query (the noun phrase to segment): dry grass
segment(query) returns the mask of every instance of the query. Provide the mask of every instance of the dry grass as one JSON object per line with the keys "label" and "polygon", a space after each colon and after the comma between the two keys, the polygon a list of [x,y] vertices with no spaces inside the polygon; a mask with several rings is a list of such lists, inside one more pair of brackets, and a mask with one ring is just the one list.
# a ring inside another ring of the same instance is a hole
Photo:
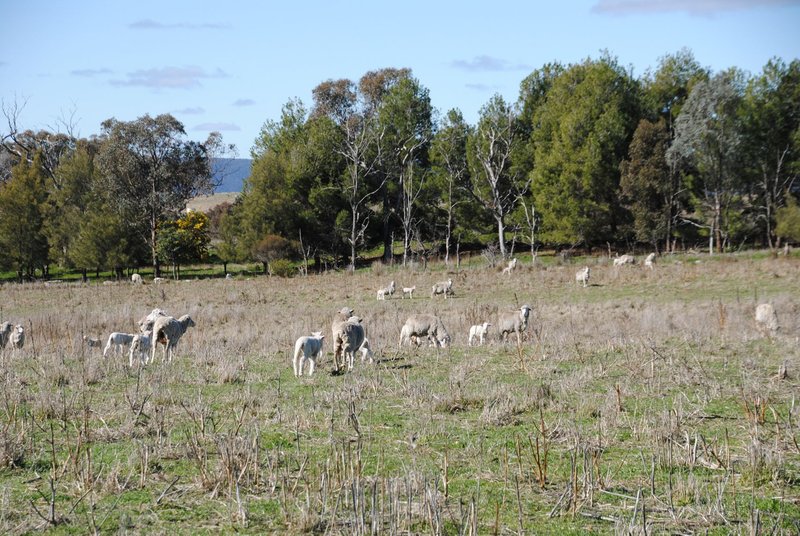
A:
{"label": "dry grass", "polygon": [[[56,532],[305,532],[337,534],[412,533],[450,534],[602,532],[615,533],[694,532],[795,534],[800,528],[800,448],[798,314],[800,307],[800,264],[797,259],[754,259],[742,256],[692,262],[663,261],[652,272],[639,266],[616,268],[592,259],[592,285],[584,289],[574,284],[575,265],[520,267],[509,277],[481,265],[446,275],[454,280],[455,299],[430,299],[424,291],[444,276],[441,265],[428,271],[376,266],[355,274],[334,273],[297,279],[204,280],[155,285],[5,285],[0,287],[1,319],[24,323],[29,340],[20,354],[0,353],[0,533],[25,533],[45,526]],[[192,316],[198,325],[181,339],[172,365],[157,361],[143,370],[127,368],[127,357],[103,360],[100,350],[83,347],[81,335],[103,338],[111,331],[136,331],[135,321],[155,307]],[[296,337],[320,329],[329,334],[332,314],[346,304],[362,317],[378,363],[333,376],[329,344],[313,379],[292,377],[290,354]],[[532,322],[522,347],[499,344],[491,331],[488,346],[467,348],[468,327],[525,303],[533,305]],[[426,312],[439,314],[455,342],[450,350],[398,348],[399,329],[409,314]],[[773,340],[760,339],[753,322],[754,306],[768,300],[778,310],[782,333]],[[375,300],[375,291],[390,281],[422,290],[418,298]]]}

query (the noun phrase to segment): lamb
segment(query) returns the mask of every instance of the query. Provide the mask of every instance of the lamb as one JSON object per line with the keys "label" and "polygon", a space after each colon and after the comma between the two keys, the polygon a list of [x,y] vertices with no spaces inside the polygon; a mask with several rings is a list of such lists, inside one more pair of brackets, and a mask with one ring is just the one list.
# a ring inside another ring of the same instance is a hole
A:
{"label": "lamb", "polygon": [[439,294],[443,294],[446,300],[448,295],[453,295],[452,284],[452,279],[449,279],[445,282],[439,282],[433,285],[432,288],[431,298]]}
{"label": "lamb", "polygon": [[11,343],[11,347],[15,350],[22,349],[24,345],[25,341],[25,336],[24,327],[18,323],[14,328],[14,331],[11,333],[9,342]]}
{"label": "lamb", "polygon": [[755,316],[755,320],[758,331],[760,332],[762,336],[772,337],[776,335],[779,329],[780,329],[776,312],[773,306],[768,303],[763,303],[756,306]]}
{"label": "lamb", "polygon": [[190,315],[184,315],[178,319],[169,316],[159,317],[153,325],[152,334],[151,362],[154,358],[156,347],[156,343],[160,343],[164,345],[162,357],[162,363],[168,355],[168,362],[172,361],[173,350],[182,336],[189,327],[196,326]]}
{"label": "lamb", "polygon": [[493,325],[488,322],[483,322],[482,324],[476,325],[471,326],[469,333],[468,344],[470,346],[472,346],[472,342],[474,338],[478,338],[480,345],[483,345],[485,340],[485,336],[488,331],[488,328]]}
{"label": "lamb", "polygon": [[305,362],[309,361],[308,375],[312,376],[314,371],[316,360],[322,355],[324,336],[322,331],[312,332],[311,336],[305,336],[298,338],[295,344],[295,348],[293,360],[293,367],[295,376],[298,377],[302,376]]}
{"label": "lamb", "polygon": [[109,336],[105,347],[103,351],[103,357],[106,358],[108,353],[113,347],[115,356],[119,352],[124,354],[125,348],[131,344],[135,334],[131,334],[120,332],[112,332]]}
{"label": "lamb", "polygon": [[366,337],[363,342],[358,351],[362,352],[361,353],[361,362],[364,363],[365,359],[369,359],[369,363],[374,363],[374,355],[371,349],[369,341]]}
{"label": "lamb", "polygon": [[139,328],[141,333],[144,333],[148,331],[152,331],[155,321],[160,317],[164,317],[168,316],[165,312],[160,309],[154,309],[147,315],[138,321]]}
{"label": "lamb", "polygon": [[655,263],[656,253],[652,252],[645,258],[644,264],[645,266],[646,267],[652,270],[654,266]]}
{"label": "lamb", "polygon": [[416,285],[411,287],[405,287],[401,290],[403,290],[403,298],[404,300],[407,295],[410,299],[413,299],[413,294],[416,289]]}
{"label": "lamb", "polygon": [[145,366],[148,362],[148,357],[150,354],[152,343],[152,332],[148,331],[146,332],[134,335],[134,336],[130,344],[129,359],[129,365],[132,369],[134,361],[134,356],[138,353],[140,365]]}
{"label": "lamb", "polygon": [[625,255],[615,257],[613,260],[613,266],[622,266],[628,264],[635,264],[636,260],[634,256],[627,254],[623,254]]}
{"label": "lamb", "polygon": [[131,276],[131,282],[134,284],[143,284],[143,279],[141,275],[137,273],[133,273]]}
{"label": "lamb", "polygon": [[13,329],[13,325],[9,322],[3,322],[0,326],[0,349],[3,349],[9,341],[10,336]]}
{"label": "lamb", "polygon": [[518,344],[521,344],[521,334],[526,330],[528,322],[529,315],[532,308],[526,304],[516,311],[507,311],[499,313],[498,317],[497,326],[498,332],[503,341],[507,341],[508,334],[513,332],[516,333]]}
{"label": "lamb", "polygon": [[385,300],[386,295],[391,296],[395,293],[395,282],[392,280],[388,286],[377,291],[377,300]]}
{"label": "lamb", "polygon": [[575,274],[575,279],[577,283],[582,283],[584,288],[586,287],[588,282],[590,278],[590,267],[587,266],[583,269],[579,271]]}
{"label": "lamb", "polygon": [[400,348],[405,341],[413,342],[418,345],[420,340],[414,338],[427,337],[430,342],[435,346],[439,346],[446,348],[451,339],[441,320],[437,316],[429,314],[417,314],[409,317],[401,330],[399,342]]}
{"label": "lamb", "polygon": [[513,258],[508,264],[502,271],[503,274],[508,274],[510,275],[511,273],[515,268],[518,262],[516,258]]}

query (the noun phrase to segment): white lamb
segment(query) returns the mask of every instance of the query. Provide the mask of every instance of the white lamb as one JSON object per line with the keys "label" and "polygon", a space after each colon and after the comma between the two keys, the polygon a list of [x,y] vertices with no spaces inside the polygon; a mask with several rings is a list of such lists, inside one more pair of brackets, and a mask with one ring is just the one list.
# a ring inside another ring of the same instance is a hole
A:
{"label": "white lamb", "polygon": [[178,319],[171,317],[159,317],[153,325],[152,338],[151,361],[154,360],[154,356],[156,349],[156,343],[160,343],[164,345],[162,357],[162,363],[165,359],[170,363],[172,360],[173,350],[182,336],[189,327],[196,326],[190,315],[184,315]]}
{"label": "white lamb", "polygon": [[510,275],[511,273],[515,268],[518,262],[516,258],[513,258],[508,264],[502,271],[503,274],[508,274]]}
{"label": "white lamb", "polygon": [[150,354],[152,343],[152,332],[147,332],[134,335],[130,345],[129,358],[129,365],[132,369],[134,362],[134,356],[138,354],[140,366],[145,366],[148,362],[148,357]]}
{"label": "white lamb", "polygon": [[13,329],[13,325],[7,321],[0,324],[0,349],[6,348],[5,347],[9,341],[11,333]]}
{"label": "white lamb", "polygon": [[472,342],[476,337],[479,341],[479,345],[484,345],[485,337],[488,331],[488,329],[492,324],[488,322],[483,323],[478,325],[472,325],[469,331],[468,346],[472,346]]}
{"label": "white lamb", "polygon": [[613,266],[622,266],[628,264],[635,264],[636,261],[634,255],[625,254],[624,255],[615,257],[613,260]]}
{"label": "white lamb", "polygon": [[431,298],[439,294],[443,294],[445,299],[447,299],[448,295],[453,295],[452,284],[452,279],[449,279],[445,282],[439,282],[433,285],[432,288]]}
{"label": "white lamb", "polygon": [[586,287],[590,278],[590,267],[587,266],[583,269],[579,271],[575,274],[575,279],[577,283],[582,283],[583,287]]}
{"label": "white lamb", "polygon": [[521,344],[521,335],[527,329],[529,315],[531,310],[530,306],[526,304],[522,306],[519,310],[513,311],[507,311],[499,313],[497,324],[498,333],[501,338],[505,342],[509,333],[516,333],[518,344]]}
{"label": "white lamb", "polygon": [[133,273],[131,276],[131,282],[134,284],[143,284],[143,279],[141,275],[137,273]]}
{"label": "white lamb", "polygon": [[299,377],[303,375],[303,370],[306,360],[309,364],[308,369],[308,375],[312,376],[315,368],[316,360],[322,355],[324,338],[323,332],[312,332],[311,336],[305,336],[298,338],[295,344],[295,348],[293,360],[293,367],[295,376]]}
{"label": "white lamb", "polygon": [[392,280],[388,286],[377,291],[377,300],[385,300],[386,296],[392,296],[395,292],[395,282]]}
{"label": "white lamb", "polygon": [[401,330],[399,342],[401,348],[404,342],[413,342],[419,346],[419,339],[425,337],[435,346],[439,346],[446,348],[450,341],[450,337],[446,329],[441,321],[437,316],[429,314],[417,314],[409,317]]}
{"label": "white lamb", "polygon": [[403,290],[403,298],[404,300],[407,295],[410,299],[413,299],[413,294],[416,289],[416,285],[411,287],[405,287],[401,290]]}
{"label": "white lamb", "polygon": [[15,350],[18,350],[23,348],[25,341],[25,334],[24,327],[18,323],[14,328],[14,331],[11,333],[9,342],[11,343],[11,347]]}
{"label": "white lamb", "polygon": [[656,257],[656,253],[652,252],[645,258],[644,265],[644,266],[652,270],[654,266]]}
{"label": "white lamb", "polygon": [[125,349],[131,344],[135,334],[131,334],[120,332],[112,332],[109,336],[105,347],[103,351],[103,357],[105,358],[112,347],[115,355],[119,353],[124,355]]}
{"label": "white lamb", "polygon": [[762,303],[757,306],[755,312],[755,320],[758,331],[764,336],[771,337],[775,336],[780,328],[776,312],[773,306],[768,303]]}

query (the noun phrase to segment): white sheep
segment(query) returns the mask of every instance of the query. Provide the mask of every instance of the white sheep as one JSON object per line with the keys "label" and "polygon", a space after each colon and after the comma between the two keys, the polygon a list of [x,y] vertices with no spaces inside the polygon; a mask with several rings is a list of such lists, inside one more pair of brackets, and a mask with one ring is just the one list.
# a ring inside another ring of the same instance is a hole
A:
{"label": "white sheep", "polygon": [[148,357],[150,354],[152,343],[152,332],[148,331],[146,332],[134,335],[134,336],[130,344],[129,359],[129,365],[132,369],[134,361],[134,356],[138,354],[140,366],[145,366],[148,362]]}
{"label": "white sheep", "polygon": [[302,376],[305,363],[308,360],[308,375],[312,376],[315,368],[316,360],[322,355],[324,338],[323,332],[312,332],[311,336],[302,336],[296,340],[293,361],[294,376],[298,377]]}
{"label": "white sheep", "polygon": [[131,282],[134,284],[143,284],[144,282],[142,276],[138,273],[133,273],[131,276]]}
{"label": "white sheep", "polygon": [[11,346],[14,350],[18,350],[23,348],[25,341],[25,334],[24,327],[18,323],[14,328],[14,329],[10,336],[10,340]]}
{"label": "white sheep", "polygon": [[453,295],[452,284],[452,279],[449,279],[445,282],[439,282],[433,285],[432,288],[431,298],[439,294],[443,294],[446,300],[448,295]]}
{"label": "white sheep", "polygon": [[503,274],[508,274],[510,275],[515,268],[518,262],[516,258],[512,258],[508,263],[508,264],[502,271]]}
{"label": "white sheep", "polygon": [[6,348],[5,347],[9,341],[11,333],[13,329],[13,325],[7,321],[0,324],[0,349]]}
{"label": "white sheep", "polygon": [[344,334],[346,322],[353,316],[353,309],[348,307],[344,307],[336,313],[332,322],[332,338],[334,357],[334,365],[337,372],[340,370],[340,366],[344,366],[343,353],[343,341],[347,338]]}
{"label": "white sheep", "polygon": [[471,326],[469,332],[468,345],[471,346],[474,339],[477,338],[480,345],[484,345],[485,338],[489,327],[493,325],[488,322],[483,322],[482,324],[476,325]]}
{"label": "white sheep", "polygon": [[155,321],[160,317],[164,317],[168,316],[163,310],[156,308],[151,311],[150,313],[138,321],[138,325],[141,333],[152,331]]}
{"label": "white sheep", "polygon": [[369,359],[369,363],[374,363],[374,355],[371,349],[369,341],[366,337],[364,340],[358,351],[360,351],[361,355],[361,359],[362,363],[367,359]]}
{"label": "white sheep", "polygon": [[155,277],[154,276],[153,281],[156,284],[167,283],[168,281],[168,279],[160,277]]}
{"label": "white sheep", "polygon": [[644,265],[644,266],[652,270],[654,266],[656,257],[656,253],[652,252],[645,258]]}
{"label": "white sheep", "polygon": [[126,348],[131,344],[135,334],[131,334],[120,332],[112,332],[109,336],[105,347],[103,351],[103,358],[107,357],[108,352],[113,348],[115,354],[120,353],[124,354]]}
{"label": "white sheep", "polygon": [[409,317],[406,321],[401,330],[399,342],[401,348],[404,342],[414,342],[417,346],[419,343],[419,338],[425,337],[435,346],[447,347],[450,341],[450,337],[442,322],[437,316],[429,314],[417,314]]}
{"label": "white sheep", "polygon": [[368,349],[369,348],[361,318],[356,316],[351,316],[342,326],[341,337],[340,342],[342,355],[347,365],[347,370],[352,370],[354,363],[355,353],[361,351],[363,356],[363,347],[366,341]]}
{"label": "white sheep", "polygon": [[773,306],[768,303],[762,303],[757,306],[755,312],[755,320],[758,331],[764,336],[770,337],[775,336],[780,328],[776,312]]}
{"label": "white sheep", "polygon": [[413,299],[413,294],[416,289],[416,285],[411,287],[403,287],[402,292],[403,290],[403,298],[404,300],[407,295],[410,299]]}
{"label": "white sheep", "polygon": [[172,360],[173,350],[182,336],[189,327],[196,326],[190,315],[184,315],[178,319],[167,316],[157,318],[153,325],[152,338],[151,361],[154,360],[154,356],[156,349],[156,343],[160,343],[164,345],[162,357],[162,363],[165,359],[170,363]]}
{"label": "white sheep", "polygon": [[578,271],[575,275],[575,279],[577,283],[582,283],[583,287],[586,287],[590,278],[590,268],[588,266]]}
{"label": "white sheep", "polygon": [[377,291],[377,300],[385,300],[386,296],[392,296],[395,292],[395,282],[392,280],[388,286]]}
{"label": "white sheep", "polygon": [[634,256],[627,254],[623,254],[625,255],[615,257],[613,260],[613,266],[622,266],[628,264],[635,264],[636,260]]}
{"label": "white sheep", "polygon": [[528,322],[529,315],[532,308],[527,304],[522,306],[519,310],[499,312],[497,326],[499,336],[505,342],[509,333],[516,333],[518,344],[521,344],[521,334],[526,330]]}

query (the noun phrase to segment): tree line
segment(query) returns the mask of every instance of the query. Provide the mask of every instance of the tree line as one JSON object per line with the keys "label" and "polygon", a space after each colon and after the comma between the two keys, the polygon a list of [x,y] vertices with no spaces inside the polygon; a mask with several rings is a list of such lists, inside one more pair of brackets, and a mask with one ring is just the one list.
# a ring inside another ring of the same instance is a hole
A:
{"label": "tree line", "polygon": [[186,141],[182,125],[169,115],[126,122],[107,120],[100,135],[83,141],[64,134],[17,132],[11,120],[3,144],[0,202],[0,246],[9,253],[0,262],[22,274],[54,263],[84,271],[163,263],[174,266],[211,256],[223,263],[261,261],[271,271],[290,258],[308,262],[356,265],[366,251],[376,252],[387,262],[441,254],[447,262],[459,249],[492,246],[505,258],[516,248],[620,248],[641,244],[660,252],[701,245],[711,253],[751,246],[780,247],[781,241],[800,240],[797,203],[800,138],[800,61],[770,60],[756,76],[734,68],[716,73],[700,65],[686,49],[660,59],[657,69],[636,78],[609,53],[574,64],[547,63],[522,80],[515,103],[495,94],[481,109],[476,125],[467,124],[458,108],[442,113],[432,107],[429,92],[409,69],[386,68],[366,73],[358,80],[327,80],[313,88],[311,106],[293,98],[283,106],[279,120],[266,120],[252,148],[252,171],[235,203],[219,206],[206,215],[180,216],[187,198],[214,190],[210,163],[227,149],[216,133],[203,144]]}

